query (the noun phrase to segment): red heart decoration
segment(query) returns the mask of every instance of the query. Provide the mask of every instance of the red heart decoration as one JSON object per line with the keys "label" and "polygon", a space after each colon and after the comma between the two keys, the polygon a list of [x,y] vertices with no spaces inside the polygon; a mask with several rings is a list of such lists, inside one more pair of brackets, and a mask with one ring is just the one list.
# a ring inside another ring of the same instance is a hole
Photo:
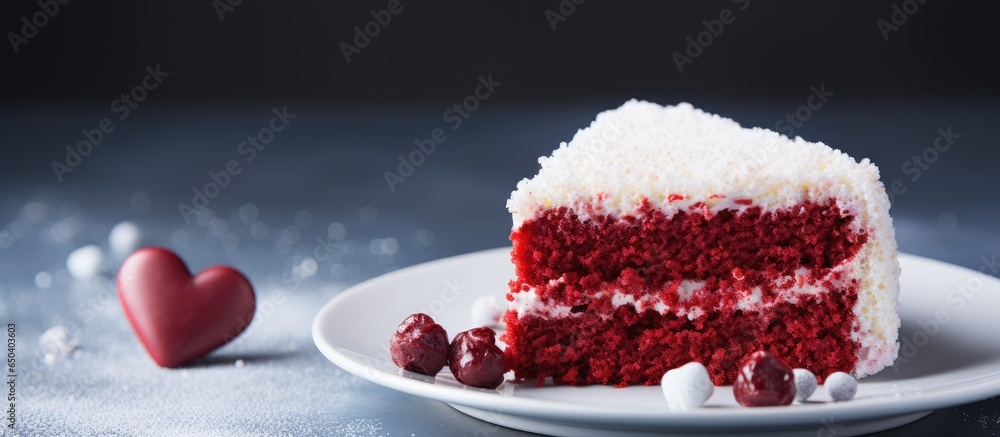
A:
{"label": "red heart decoration", "polygon": [[240,272],[225,266],[213,266],[192,277],[182,260],[171,251],[158,247],[147,247],[134,252],[124,262],[117,276],[117,288],[122,305],[130,324],[152,359],[161,367],[176,367],[208,353],[232,340],[249,325],[255,310],[255,298],[251,284]]}

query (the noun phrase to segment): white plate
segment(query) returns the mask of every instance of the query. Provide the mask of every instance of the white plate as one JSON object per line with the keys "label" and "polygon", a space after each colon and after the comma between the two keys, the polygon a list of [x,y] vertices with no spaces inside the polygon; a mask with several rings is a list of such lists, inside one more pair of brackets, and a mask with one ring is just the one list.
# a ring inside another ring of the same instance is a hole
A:
{"label": "white plate", "polygon": [[902,255],[901,355],[896,365],[862,381],[856,400],[832,404],[821,387],[808,403],[784,407],[742,408],[734,400],[731,387],[718,387],[705,407],[692,411],[667,411],[659,386],[617,389],[606,386],[568,387],[506,383],[494,391],[467,387],[456,382],[446,367],[436,378],[402,371],[392,364],[388,352],[388,340],[398,324],[413,312],[427,312],[452,335],[472,327],[469,314],[472,301],[483,295],[503,296],[513,272],[508,247],[454,257],[414,266],[364,282],[336,296],[319,311],[313,326],[314,341],[323,354],[346,371],[392,389],[448,403],[460,411],[494,424],[539,433],[565,435],[640,435],[670,433],[697,435],[728,433],[771,435],[855,435],[883,430],[909,423],[939,409],[1000,395],[1000,280],[971,270],[912,255]]}

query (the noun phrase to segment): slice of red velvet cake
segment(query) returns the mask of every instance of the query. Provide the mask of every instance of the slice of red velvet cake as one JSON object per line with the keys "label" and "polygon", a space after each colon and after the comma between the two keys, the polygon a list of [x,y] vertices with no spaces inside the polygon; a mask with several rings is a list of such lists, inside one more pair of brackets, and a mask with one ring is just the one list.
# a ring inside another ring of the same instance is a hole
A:
{"label": "slice of red velvet cake", "polygon": [[541,162],[538,176],[521,181],[507,203],[513,218],[512,240],[516,279],[511,282],[505,321],[506,362],[518,380],[551,380],[557,384],[657,384],[666,371],[693,361],[704,363],[716,385],[732,384],[742,360],[756,350],[770,351],[789,367],[809,369],[821,378],[840,370],[862,378],[891,365],[897,355],[897,304],[899,268],[888,199],[876,167],[866,159],[859,162],[836,149],[762,129],[745,129],[733,121],[682,104],[667,107],[634,100],[604,114]]}

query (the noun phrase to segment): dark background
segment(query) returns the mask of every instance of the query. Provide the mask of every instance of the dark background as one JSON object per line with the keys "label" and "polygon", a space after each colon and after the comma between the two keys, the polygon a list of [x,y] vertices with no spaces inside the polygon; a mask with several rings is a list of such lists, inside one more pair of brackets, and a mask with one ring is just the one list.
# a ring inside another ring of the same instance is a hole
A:
{"label": "dark background", "polygon": [[[348,66],[339,47],[370,19],[369,10],[386,8],[386,1],[350,2],[295,1],[285,2],[242,2],[220,20],[211,0],[172,2],[70,2],[15,56],[3,49],[6,98],[9,103],[88,102],[120,93],[122,86],[140,79],[144,65],[158,63],[175,75],[161,101],[211,103],[315,102],[359,105],[404,102],[447,102],[467,92],[469,79],[489,71],[509,82],[504,101],[577,100],[599,98],[612,103],[640,95],[652,100],[673,101],[707,96],[761,98],[798,98],[809,85],[827,81],[854,99],[980,98],[998,93],[995,22],[1000,5],[984,1],[927,1],[885,42],[875,22],[891,18],[893,1],[808,2],[750,2],[701,57],[680,75],[669,57],[704,28],[700,21],[716,19],[723,8],[738,9],[743,2],[584,2],[552,30],[544,12],[558,10],[559,2],[427,2],[402,0],[402,10]],[[5,2],[0,28],[5,32],[20,30],[20,18],[40,10],[35,1]]]}
{"label": "dark background", "polygon": [[[686,2],[535,2],[513,5],[506,2],[439,3],[402,1],[402,10],[347,64],[339,46],[372,20],[370,11],[386,9],[387,2],[244,2],[219,15],[216,2],[156,3],[134,2],[68,3],[16,53],[3,49],[5,148],[14,151],[0,161],[0,184],[41,188],[43,192],[67,197],[86,189],[158,192],[153,206],[159,217],[176,217],[176,204],[190,201],[191,189],[235,156],[237,143],[266,123],[271,108],[288,106],[302,117],[267,152],[267,164],[279,170],[243,177],[215,203],[232,208],[259,197],[286,207],[317,205],[352,212],[365,205],[391,209],[426,226],[439,222],[438,214],[463,215],[469,221],[448,223],[471,233],[450,232],[438,240],[451,253],[506,244],[505,232],[478,232],[469,222],[500,230],[508,220],[502,204],[518,180],[537,171],[536,157],[547,154],[601,112],[634,97],[669,104],[685,100],[748,125],[769,127],[807,102],[812,87],[821,85],[835,93],[795,134],[825,142],[856,157],[869,157],[881,168],[885,184],[901,179],[909,191],[892,199],[898,222],[905,213],[934,225],[942,212],[955,213],[958,202],[996,202],[996,103],[1000,89],[996,56],[1000,37],[993,30],[999,6],[993,2]],[[441,113],[473,92],[482,74],[504,84],[399,191],[389,191],[383,175],[436,127],[446,127]],[[170,74],[78,169],[60,183],[50,167],[104,117],[114,116],[108,105],[142,80],[147,66],[157,66]],[[958,145],[919,175],[904,172],[906,164],[934,143],[937,129],[950,126],[963,136]],[[681,52],[726,8],[734,11],[735,20],[679,73],[671,54]],[[4,3],[7,31],[21,32],[22,18],[42,10],[36,2]],[[885,40],[877,23],[916,5],[917,9]],[[964,213],[962,224],[998,231],[990,216]],[[35,193],[21,189],[0,194],[19,203]],[[563,14],[554,31],[546,13]],[[978,255],[968,254],[964,261],[975,264]]]}
{"label": "dark background", "polygon": [[[504,204],[519,179],[535,174],[538,161],[603,111],[634,97],[670,105],[684,100],[749,126],[771,127],[806,104],[814,86],[834,92],[794,133],[877,163],[887,186],[899,180],[907,191],[893,197],[892,213],[901,250],[977,269],[1000,251],[1000,180],[997,174],[1000,109],[998,3],[942,0],[819,2],[740,2],[583,2],[552,30],[545,11],[559,11],[560,2],[401,2],[403,10],[348,63],[340,50],[387,2],[289,2],[245,0],[220,18],[211,0],[151,3],[71,0],[14,54],[6,38],[0,49],[0,235],[18,235],[0,250],[0,315],[19,319],[19,331],[30,340],[61,319],[77,324],[85,335],[109,339],[63,369],[38,366],[24,408],[38,433],[118,433],[138,424],[163,431],[193,415],[228,432],[274,434],[276,423],[294,423],[311,432],[343,434],[341,425],[373,420],[392,435],[472,433],[483,425],[433,402],[379,388],[336,370],[313,349],[307,328],[313,311],[342,288],[376,275],[427,260],[507,245],[511,221]],[[282,360],[258,360],[256,377],[277,387],[297,387],[312,398],[284,397],[270,410],[234,414],[222,409],[149,413],[152,404],[189,399],[149,381],[166,381],[192,389],[193,399],[216,400],[242,386],[220,382],[206,385],[152,369],[130,333],[117,304],[104,306],[101,319],[81,320],[74,308],[100,292],[66,278],[65,258],[72,249],[92,243],[107,247],[107,229],[124,219],[141,225],[145,242],[175,249],[194,270],[225,262],[247,273],[262,297],[282,285],[274,280],[309,256],[331,222],[343,224],[359,255],[320,263],[318,274],[293,294],[301,301],[238,345],[224,347],[225,357],[273,353],[272,344],[291,338],[299,351]],[[177,208],[238,154],[238,144],[267,125],[274,108],[287,107],[297,118],[210,203],[211,218],[187,224]],[[1000,433],[995,399],[939,412],[889,435]],[[384,176],[437,127],[449,136],[406,181],[390,189]],[[60,182],[51,167],[107,116],[117,127]],[[170,75],[123,121],[108,106],[143,80],[146,67],[158,65]],[[724,9],[733,9],[735,20],[679,73],[673,59]],[[503,83],[457,130],[443,120],[444,112],[473,93],[482,75]],[[36,0],[0,4],[0,32],[16,32],[41,8]],[[914,177],[914,158],[925,155],[943,128],[962,135]],[[252,238],[237,211],[246,204],[254,204],[271,231],[265,239]],[[903,4],[920,6],[886,41],[877,26]],[[109,405],[146,414],[90,421]],[[43,206],[45,217],[25,228],[26,205]],[[314,404],[342,405],[333,416],[311,413]],[[389,238],[399,247],[387,258],[373,249]],[[44,409],[45,400],[69,396],[81,401]],[[101,375],[124,364],[131,365],[116,383]],[[36,290],[38,272],[52,273],[53,286]],[[222,233],[238,235],[236,250],[220,244]],[[313,220],[303,227],[292,218],[305,209]],[[191,241],[179,246],[177,234]]]}

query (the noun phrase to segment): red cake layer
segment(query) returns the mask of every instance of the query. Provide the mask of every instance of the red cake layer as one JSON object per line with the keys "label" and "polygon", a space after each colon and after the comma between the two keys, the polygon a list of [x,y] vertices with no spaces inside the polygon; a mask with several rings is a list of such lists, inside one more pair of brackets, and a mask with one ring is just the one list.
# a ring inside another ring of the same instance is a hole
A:
{"label": "red cake layer", "polygon": [[[740,276],[749,285],[767,285],[777,277],[792,275],[797,269],[806,268],[816,277],[822,277],[829,269],[854,256],[867,240],[866,234],[851,230],[852,215],[842,210],[832,200],[824,203],[805,202],[793,207],[766,213],[760,207],[750,206],[740,213],[729,209],[709,216],[695,203],[692,212],[680,212],[669,217],[645,201],[633,214],[621,218],[606,214],[591,213],[588,220],[581,220],[573,211],[566,208],[551,209],[524,223],[510,235],[513,245],[512,258],[518,275],[511,291],[536,288],[541,298],[569,305],[579,305],[588,292],[601,284],[621,280],[625,274],[642,283],[621,291],[627,293],[660,288],[664,283],[684,280],[716,280]],[[563,285],[550,287],[550,281],[560,279]]]}
{"label": "red cake layer", "polygon": [[856,288],[830,293],[822,299],[812,296],[801,298],[798,304],[781,303],[766,313],[734,311],[714,312],[693,321],[652,311],[637,312],[629,305],[620,306],[606,319],[593,312],[582,312],[564,318],[548,319],[535,316],[520,317],[513,311],[504,315],[508,328],[503,340],[508,344],[504,358],[509,369],[514,369],[519,380],[537,379],[539,385],[550,376],[555,384],[612,384],[616,386],[658,384],[664,372],[693,361],[705,364],[715,385],[733,384],[740,363],[744,357],[758,350],[768,350],[790,368],[809,368],[821,379],[834,371],[852,371],[859,346],[850,339]]}
{"label": "red cake layer", "polygon": [[[534,291],[545,305],[573,306],[571,315],[550,320],[534,314],[506,313],[507,364],[520,380],[552,377],[557,384],[656,384],[665,371],[694,360],[705,364],[716,384],[732,384],[738,364],[747,354],[764,348],[791,366],[808,368],[818,375],[853,370],[859,346],[850,339],[858,290],[857,281],[831,269],[853,258],[868,237],[851,229],[852,216],[832,202],[808,202],[770,213],[752,205],[741,212],[726,210],[710,215],[700,204],[670,217],[645,202],[632,214],[621,218],[591,211],[585,221],[567,208],[551,209],[524,223],[511,234],[517,279],[511,282],[510,301],[516,293]],[[613,293],[641,299],[653,295],[672,308],[665,316],[645,306],[638,314],[632,303],[616,307],[610,302]],[[785,301],[780,292],[793,284],[787,279],[805,270],[804,282],[828,291],[817,295],[801,295],[795,303]],[[682,280],[705,282],[704,288],[682,302],[677,291]],[[760,289],[760,299],[752,311],[739,311],[735,303]],[[674,312],[696,306],[706,314],[691,320]]]}

